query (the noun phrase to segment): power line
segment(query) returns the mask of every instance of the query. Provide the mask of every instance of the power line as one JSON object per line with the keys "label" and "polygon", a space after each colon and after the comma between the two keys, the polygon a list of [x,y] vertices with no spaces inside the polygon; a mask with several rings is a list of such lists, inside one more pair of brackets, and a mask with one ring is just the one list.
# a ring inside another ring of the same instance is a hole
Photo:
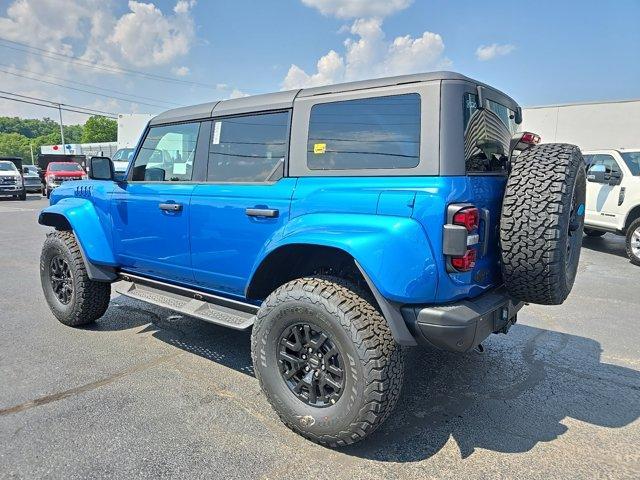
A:
{"label": "power line", "polygon": [[94,95],[117,100],[129,102],[133,102],[157,108],[167,108],[163,106],[155,104],[148,103],[111,95],[104,94],[74,87],[64,85],[57,83],[28,76],[16,73],[14,73],[1,69],[0,71],[7,74],[40,82],[47,84],[69,89],[72,90],[87,93]]}
{"label": "power line", "polygon": [[103,65],[88,61],[76,56],[63,54],[22,43],[10,40],[0,37],[0,41],[26,48],[21,48],[9,45],[0,45],[5,48],[33,54],[53,59],[67,62],[112,73],[116,73],[134,75],[154,80],[185,85],[189,85],[207,88],[215,89],[215,86],[198,82],[183,80],[121,67]]}
{"label": "power line", "polygon": [[0,90],[0,93],[11,95],[19,97],[26,98],[39,101],[44,102],[55,105],[57,107],[59,105],[72,107],[94,112],[98,113],[102,113],[110,115],[117,115],[116,113],[99,110],[86,107],[79,106],[57,102],[52,101],[45,99],[43,99],[36,97],[4,91]]}
{"label": "power line", "polygon": [[[31,101],[14,98],[8,97],[0,94],[0,98],[28,104],[36,105],[44,107],[56,109],[56,110],[61,109],[65,111],[73,112],[87,115],[91,116],[96,114],[95,113],[77,110],[60,106],[61,107],[57,107],[53,105],[48,105],[43,103],[39,103]],[[108,118],[117,119],[117,116],[107,115],[101,115]]]}
{"label": "power line", "polygon": [[[119,91],[97,86],[92,84],[85,83],[74,80],[64,78],[49,74],[44,74],[24,69],[18,68],[14,66],[0,63],[0,67],[3,67],[15,70],[21,72],[61,81],[73,84],[84,86],[98,90],[112,93],[121,94]],[[137,103],[143,103],[136,100],[139,99],[148,100],[175,106],[185,106],[182,104],[135,94],[124,94],[125,96],[133,98],[126,101],[134,101]],[[13,75],[18,75],[14,72],[0,70]],[[31,78],[34,80],[41,81],[41,78]]]}
{"label": "power line", "polygon": [[[86,112],[78,112],[83,113],[91,112],[94,114],[103,114],[106,116],[111,116],[114,118],[118,118],[116,113],[99,110],[80,106],[55,102],[48,100],[36,97],[25,95],[19,94],[12,92],[4,91],[0,90],[0,94],[10,95],[40,102],[46,102],[46,104],[41,106],[55,106],[52,108],[58,108],[58,106],[70,107],[72,108],[84,110]],[[14,100],[18,99],[9,98],[7,99]]]}

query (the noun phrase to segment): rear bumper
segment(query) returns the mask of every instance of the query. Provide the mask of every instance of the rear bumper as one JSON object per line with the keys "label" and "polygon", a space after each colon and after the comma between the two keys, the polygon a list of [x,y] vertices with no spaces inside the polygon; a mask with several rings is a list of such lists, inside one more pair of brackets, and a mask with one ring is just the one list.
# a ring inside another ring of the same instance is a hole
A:
{"label": "rear bumper", "polygon": [[509,296],[505,289],[501,287],[490,291],[478,297],[471,299],[439,306],[406,306],[401,309],[402,316],[412,332],[418,343],[427,344],[441,349],[458,352],[462,352],[472,349],[483,341],[492,333],[497,333],[510,327],[515,321],[517,312],[525,305]]}

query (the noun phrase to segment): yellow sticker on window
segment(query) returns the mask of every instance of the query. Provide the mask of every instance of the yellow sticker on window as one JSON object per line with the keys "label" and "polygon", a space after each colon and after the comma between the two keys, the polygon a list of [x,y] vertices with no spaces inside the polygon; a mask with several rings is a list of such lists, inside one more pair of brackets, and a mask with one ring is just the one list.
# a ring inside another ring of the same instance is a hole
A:
{"label": "yellow sticker on window", "polygon": [[324,143],[316,143],[315,145],[314,143],[314,148],[313,150],[314,154],[324,154],[326,151],[326,144]]}

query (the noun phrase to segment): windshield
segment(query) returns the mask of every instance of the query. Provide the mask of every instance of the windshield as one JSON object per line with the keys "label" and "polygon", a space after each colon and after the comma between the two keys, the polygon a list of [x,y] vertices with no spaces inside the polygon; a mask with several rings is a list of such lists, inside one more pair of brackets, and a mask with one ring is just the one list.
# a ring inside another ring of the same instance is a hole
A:
{"label": "windshield", "polygon": [[69,163],[58,163],[52,164],[49,166],[49,170],[52,171],[82,171],[81,167],[77,164],[72,162],[67,162]]}
{"label": "windshield", "polygon": [[113,157],[112,160],[117,161],[126,161],[130,160],[132,155],[134,151],[134,149],[128,148],[126,149],[121,149],[116,152]]}
{"label": "windshield", "polygon": [[625,152],[620,154],[627,165],[633,176],[640,176],[640,151],[635,151],[633,152]]}
{"label": "windshield", "polygon": [[4,161],[5,162],[0,162],[0,171],[17,171],[17,169],[13,163]]}

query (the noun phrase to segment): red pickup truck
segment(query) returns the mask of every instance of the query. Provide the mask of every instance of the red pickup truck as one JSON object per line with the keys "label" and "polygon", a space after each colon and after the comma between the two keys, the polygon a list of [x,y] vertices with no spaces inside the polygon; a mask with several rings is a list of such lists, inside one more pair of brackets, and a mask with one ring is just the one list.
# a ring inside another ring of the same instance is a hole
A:
{"label": "red pickup truck", "polygon": [[50,162],[47,167],[44,176],[44,182],[42,192],[42,194],[49,198],[52,190],[59,186],[66,181],[87,179],[87,174],[79,164],[74,162]]}

